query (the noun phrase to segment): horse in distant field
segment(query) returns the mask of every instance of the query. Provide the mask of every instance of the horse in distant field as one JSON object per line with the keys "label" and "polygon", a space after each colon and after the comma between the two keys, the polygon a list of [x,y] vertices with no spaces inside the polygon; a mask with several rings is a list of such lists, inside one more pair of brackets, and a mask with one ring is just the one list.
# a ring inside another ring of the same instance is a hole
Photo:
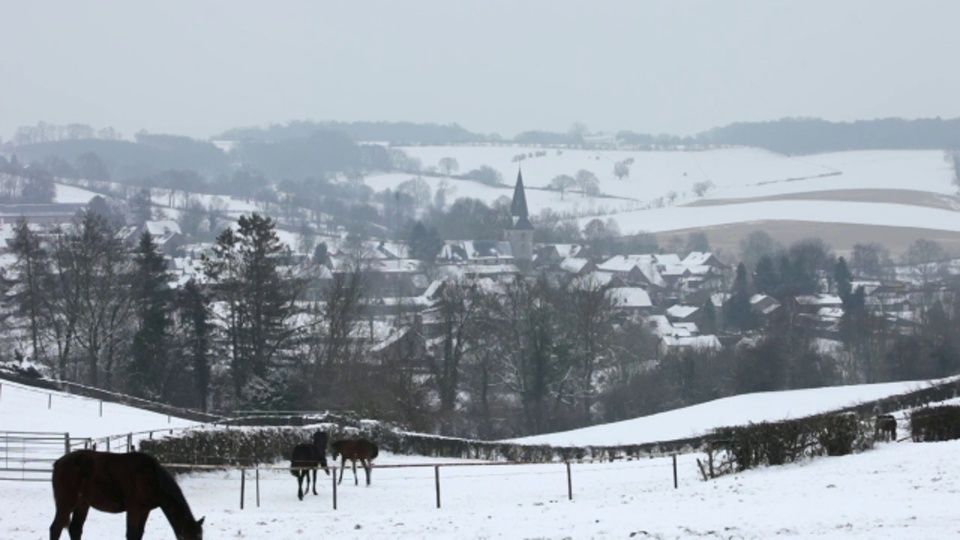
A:
{"label": "horse in distant field", "polygon": [[[317,469],[320,465],[328,476],[329,472],[326,456],[327,438],[326,432],[318,431],[313,434],[313,442],[301,444],[294,447],[291,454],[291,474],[298,479],[298,498],[302,501],[304,496],[311,488],[310,472],[313,472],[313,494],[317,496],[316,485]],[[301,485],[306,478],[306,489]]]}
{"label": "horse in distant field", "polygon": [[875,440],[888,440],[892,441],[896,440],[897,432],[897,422],[895,417],[890,414],[883,414],[877,416],[875,420]]}
{"label": "horse in distant field", "polygon": [[89,450],[76,450],[58,459],[53,466],[52,481],[56,515],[50,527],[50,540],[58,540],[69,521],[69,533],[71,540],[80,540],[84,523],[90,508],[109,513],[126,513],[127,540],[138,540],[142,538],[147,519],[152,509],[159,507],[167,518],[178,540],[202,540],[202,526],[204,518],[196,521],[180,488],[173,477],[153,456],[141,452],[112,453]]}
{"label": "horse in distant field", "polygon": [[375,443],[365,439],[357,439],[355,440],[340,440],[336,441],[331,444],[332,454],[332,458],[335,463],[338,456],[341,456],[341,469],[338,484],[342,483],[342,479],[345,468],[345,463],[348,459],[352,461],[352,467],[355,480],[355,485],[358,485],[358,480],[356,472],[356,465],[358,460],[364,469],[366,474],[366,484],[370,486],[371,480],[372,460],[377,457],[379,452],[378,447]]}

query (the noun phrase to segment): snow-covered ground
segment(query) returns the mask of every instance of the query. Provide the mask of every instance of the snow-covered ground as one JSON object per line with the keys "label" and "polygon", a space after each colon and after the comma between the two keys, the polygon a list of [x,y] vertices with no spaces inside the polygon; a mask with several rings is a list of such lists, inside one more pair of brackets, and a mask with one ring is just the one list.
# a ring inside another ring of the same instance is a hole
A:
{"label": "snow-covered ground", "polygon": [[[513,160],[514,155],[544,153],[521,161],[529,210],[535,216],[545,209],[577,217],[581,227],[594,218],[616,221],[622,234],[653,233],[768,221],[788,221],[909,227],[955,232],[960,230],[960,200],[946,203],[958,193],[953,170],[941,151],[858,151],[791,157],[753,148],[738,148],[694,151],[561,150],[519,146],[426,146],[402,148],[409,154],[420,159],[425,167],[436,166],[442,157],[455,157],[462,173],[487,165],[502,173],[504,186],[496,187],[454,178],[422,177],[434,194],[443,179],[449,185],[448,204],[459,197],[477,198],[489,204],[511,198],[519,163]],[[819,200],[824,193],[839,190],[910,190],[941,199],[938,209],[923,204],[922,198],[887,196],[880,202],[849,200]],[[546,189],[554,177],[561,174],[575,175],[581,168],[597,175],[602,197],[589,197],[577,192],[561,193]],[[241,199],[191,194],[205,204],[219,204],[231,218],[258,210],[255,204]],[[365,183],[376,191],[395,188],[413,175],[392,173],[366,176]],[[57,202],[84,202],[96,195],[88,190],[57,185]],[[633,158],[630,176],[621,180],[613,174],[613,163]],[[284,232],[281,240],[295,247],[296,235]],[[165,206],[170,198],[158,191],[154,203]],[[698,186],[708,188],[698,196]],[[172,218],[179,211],[167,209]],[[791,200],[768,200],[788,196]]]}
{"label": "snow-covered ground", "polygon": [[[240,471],[213,472],[180,477],[180,482],[196,516],[206,516],[206,538],[302,539],[321,537],[352,538],[768,538],[779,536],[802,538],[952,538],[960,534],[960,480],[954,472],[960,441],[937,443],[887,443],[861,454],[756,470],[704,482],[699,476],[695,454],[678,456],[678,487],[674,490],[671,458],[571,465],[573,500],[568,499],[566,468],[562,464],[441,467],[441,508],[436,508],[435,465],[453,461],[382,453],[370,487],[353,485],[349,470],[338,490],[338,510],[333,510],[329,477],[323,477],[319,494],[297,501],[294,480],[282,468],[260,470],[260,503],[257,507],[255,473],[247,471],[245,509],[240,509]],[[659,415],[659,420],[641,424],[642,419],[599,427],[608,433],[580,430],[579,439],[639,440],[635,432],[643,430],[642,440],[662,439],[741,421],[786,418],[909,390],[922,382],[745,395]],[[0,482],[7,503],[0,506],[0,537],[13,540],[46,538],[53,507],[47,482]],[[17,397],[22,391],[4,382],[0,403],[0,427],[17,417],[36,418],[34,430],[99,429],[99,417],[80,406],[39,418],[42,407]],[[85,530],[90,538],[122,538],[124,518],[91,511]],[[159,510],[148,522],[145,538],[173,538],[172,532]],[[565,443],[570,434],[539,437],[544,442]],[[166,418],[145,417],[141,429],[149,429]]]}
{"label": "snow-covered ground", "polygon": [[[529,188],[546,188],[557,174],[575,175],[581,168],[596,174],[601,193],[612,197],[583,197],[578,193],[567,193],[562,200],[559,192],[527,189],[528,208],[535,215],[545,208],[581,216],[580,226],[593,217],[616,220],[622,233],[658,232],[775,220],[914,227],[948,231],[960,231],[960,212],[935,209],[914,204],[908,198],[892,203],[829,201],[816,200],[821,193],[837,190],[911,190],[942,197],[954,197],[958,191],[952,167],[940,151],[858,151],[791,157],[752,148],[737,148],[695,151],[561,150],[511,146],[430,146],[403,148],[407,153],[422,160],[423,166],[435,166],[443,156],[458,159],[461,174],[486,164],[500,172],[506,185],[498,189],[473,182],[449,180],[455,191],[448,199],[470,196],[491,203],[501,196],[510,196],[519,166],[513,156],[545,151],[544,155],[522,160],[524,183]],[[366,183],[378,191],[407,180],[411,175],[368,176]],[[618,179],[613,172],[614,163],[630,158],[634,159],[628,178]],[[810,194],[809,200],[757,201],[752,199],[792,196]],[[727,202],[721,206],[686,206],[698,202]],[[434,192],[440,179],[426,179]],[[698,196],[697,187],[710,186]]]}

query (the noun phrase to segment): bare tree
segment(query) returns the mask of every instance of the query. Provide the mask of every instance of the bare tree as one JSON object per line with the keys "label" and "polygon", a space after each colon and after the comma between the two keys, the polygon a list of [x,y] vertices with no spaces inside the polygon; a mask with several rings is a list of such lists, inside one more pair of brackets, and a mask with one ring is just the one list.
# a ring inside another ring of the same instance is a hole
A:
{"label": "bare tree", "polygon": [[432,381],[439,395],[441,420],[448,420],[455,408],[460,384],[462,364],[477,344],[476,324],[481,312],[482,299],[477,289],[460,280],[452,280],[445,283],[436,308],[436,313],[441,331],[439,338],[428,351],[428,360],[432,376]]}
{"label": "bare tree", "polygon": [[583,196],[589,195],[591,196],[595,196],[599,194],[599,181],[595,174],[590,171],[581,168],[576,174],[576,184],[581,190]]}
{"label": "bare tree", "polygon": [[321,292],[321,300],[314,313],[314,318],[306,336],[310,362],[308,366],[308,386],[315,406],[347,407],[352,404],[350,381],[360,376],[357,365],[362,359],[363,344],[358,334],[364,321],[365,310],[364,305],[367,293],[366,281],[362,268],[357,264],[342,272],[337,272]]}
{"label": "bare tree", "polygon": [[559,175],[551,180],[550,187],[555,190],[559,191],[561,194],[561,200],[565,199],[564,198],[565,191],[575,186],[577,181],[572,177],[568,175]]}
{"label": "bare tree", "polygon": [[625,161],[619,161],[615,163],[614,170],[614,174],[621,180],[625,177],[629,177],[630,171],[629,164]]}
{"label": "bare tree", "polygon": [[69,324],[65,331],[74,332],[73,337],[86,358],[86,380],[94,386],[112,387],[116,363],[125,353],[132,329],[130,325],[132,309],[130,282],[132,264],[126,250],[116,235],[114,229],[101,214],[87,211],[74,222],[72,232],[62,236],[55,246],[54,256],[61,286],[60,292],[64,293],[63,303],[57,302],[61,318]]}
{"label": "bare tree", "polygon": [[459,165],[458,161],[454,158],[450,157],[444,157],[439,160],[439,167],[445,176],[449,176],[453,173],[459,171]]}

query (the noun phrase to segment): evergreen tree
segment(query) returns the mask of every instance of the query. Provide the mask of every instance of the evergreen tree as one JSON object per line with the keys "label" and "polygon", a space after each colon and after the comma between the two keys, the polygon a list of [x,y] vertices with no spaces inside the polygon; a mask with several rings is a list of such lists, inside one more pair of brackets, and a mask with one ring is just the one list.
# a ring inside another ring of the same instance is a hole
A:
{"label": "evergreen tree", "polygon": [[716,308],[711,298],[707,298],[705,303],[701,310],[700,319],[698,325],[702,334],[709,335],[718,333]]}
{"label": "evergreen tree", "polygon": [[168,285],[167,264],[149,232],[144,231],[134,252],[133,302],[136,315],[136,331],[133,338],[129,370],[131,390],[135,395],[152,398],[169,399],[167,385],[172,375],[169,355],[170,314],[173,292]]}
{"label": "evergreen tree", "polygon": [[756,324],[750,303],[751,293],[745,265],[741,262],[737,267],[733,284],[731,290],[731,296],[724,305],[724,321],[727,326],[742,331],[752,330]]}
{"label": "evergreen tree", "polygon": [[328,247],[325,242],[321,242],[315,247],[314,251],[313,262],[320,265],[326,265],[328,261]]}
{"label": "evergreen tree", "polygon": [[212,329],[209,320],[210,315],[209,311],[208,300],[198,284],[194,279],[190,279],[179,293],[178,298],[178,303],[184,339],[185,352],[192,370],[195,399],[195,403],[205,412],[208,407],[209,401],[211,370],[209,352],[211,333]]}
{"label": "evergreen tree", "polygon": [[288,398],[285,389],[284,355],[292,345],[299,328],[292,324],[292,318],[302,310],[295,303],[309,283],[305,278],[296,277],[292,268],[282,269],[279,264],[284,248],[275,231],[275,224],[271,218],[255,213],[250,216],[241,216],[236,231],[229,227],[219,235],[215,244],[213,257],[205,261],[205,272],[214,286],[215,298],[224,302],[226,343],[231,355],[231,372],[236,397],[245,404],[260,407],[283,407],[282,402]]}
{"label": "evergreen tree", "polygon": [[834,276],[837,292],[845,306],[850,300],[852,292],[852,276],[848,268],[844,257],[840,257],[835,265]]}
{"label": "evergreen tree", "polygon": [[444,244],[437,233],[436,229],[432,227],[426,227],[421,221],[417,221],[412,228],[410,233],[409,240],[410,254],[412,258],[429,262],[434,260],[439,253]]}
{"label": "evergreen tree", "polygon": [[781,279],[776,270],[773,260],[769,256],[765,255],[758,260],[755,271],[754,280],[754,285],[758,293],[772,296],[776,296],[778,292],[782,287]]}

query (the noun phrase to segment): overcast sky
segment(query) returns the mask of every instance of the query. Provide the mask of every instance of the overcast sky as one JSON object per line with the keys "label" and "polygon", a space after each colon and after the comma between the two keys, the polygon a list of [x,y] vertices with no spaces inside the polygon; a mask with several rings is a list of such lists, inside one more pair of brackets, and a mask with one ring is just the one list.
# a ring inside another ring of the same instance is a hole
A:
{"label": "overcast sky", "polygon": [[409,121],[459,124],[472,131],[510,136],[529,129],[565,131],[576,121],[593,131],[629,131],[689,135],[732,122],[811,116],[837,121],[893,117],[960,117],[960,1],[886,0],[519,1],[474,0],[226,1],[174,0],[147,2],[93,0],[74,2],[0,0],[4,22],[0,38],[0,138],[8,140],[18,125],[81,123],[118,128],[127,138],[140,129],[206,138],[231,127],[283,123],[292,119]]}

